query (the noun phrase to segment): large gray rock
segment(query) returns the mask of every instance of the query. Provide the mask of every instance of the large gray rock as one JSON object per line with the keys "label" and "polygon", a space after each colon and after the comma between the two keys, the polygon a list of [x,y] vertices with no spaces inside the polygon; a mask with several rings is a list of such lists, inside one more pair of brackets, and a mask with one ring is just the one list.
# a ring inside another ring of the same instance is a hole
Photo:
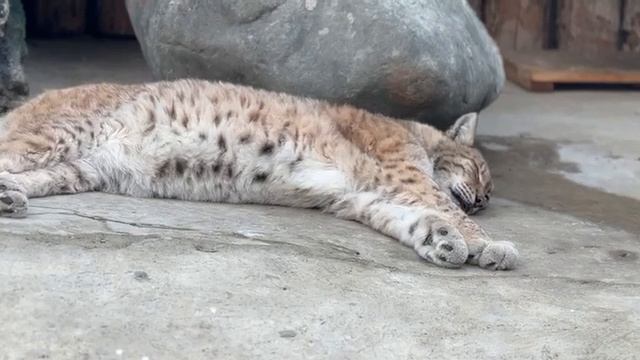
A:
{"label": "large gray rock", "polygon": [[28,86],[23,72],[22,61],[26,53],[25,32],[25,17],[20,0],[0,0],[0,113],[4,112],[18,104],[28,92]]}
{"label": "large gray rock", "polygon": [[465,0],[434,1],[358,0],[319,1],[315,0],[166,0],[144,1],[128,0],[127,5],[138,38],[145,56],[155,76],[161,79],[196,77],[248,84],[263,88],[347,103],[398,117],[415,117],[445,125],[463,113],[481,110],[496,98],[504,82],[501,58],[494,43]]}

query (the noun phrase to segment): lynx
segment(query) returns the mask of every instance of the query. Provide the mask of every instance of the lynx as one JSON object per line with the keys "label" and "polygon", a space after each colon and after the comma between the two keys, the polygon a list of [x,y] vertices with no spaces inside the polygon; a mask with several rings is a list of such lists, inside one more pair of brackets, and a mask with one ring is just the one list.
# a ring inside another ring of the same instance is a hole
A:
{"label": "lynx", "polygon": [[511,269],[517,264],[518,253],[512,243],[492,240],[468,215],[486,207],[492,188],[488,167],[479,152],[472,147],[477,119],[474,113],[463,116],[445,133],[420,123],[390,118],[352,107],[225,83],[196,80],[181,80],[137,85],[98,84],[46,92],[8,114],[0,131],[0,216],[23,217],[27,213],[28,198],[93,191],[148,197],[232,203],[267,204],[320,209],[341,218],[359,221],[413,248],[422,259],[439,266],[454,268],[467,263],[493,270]]}

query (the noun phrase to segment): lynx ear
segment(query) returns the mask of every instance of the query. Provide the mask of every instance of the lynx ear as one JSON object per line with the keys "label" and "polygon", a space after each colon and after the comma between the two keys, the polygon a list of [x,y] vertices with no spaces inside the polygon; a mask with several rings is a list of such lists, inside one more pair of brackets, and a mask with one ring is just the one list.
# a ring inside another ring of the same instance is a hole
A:
{"label": "lynx ear", "polygon": [[457,119],[455,123],[446,131],[446,135],[453,140],[458,143],[463,145],[472,146],[474,142],[476,133],[476,129],[478,120],[478,115],[475,111],[464,115]]}

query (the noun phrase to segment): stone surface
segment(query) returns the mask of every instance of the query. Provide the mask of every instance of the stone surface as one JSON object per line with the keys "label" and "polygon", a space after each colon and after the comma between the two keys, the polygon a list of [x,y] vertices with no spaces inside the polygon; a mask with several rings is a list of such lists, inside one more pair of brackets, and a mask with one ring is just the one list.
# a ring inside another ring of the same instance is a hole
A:
{"label": "stone surface", "polygon": [[127,4],[136,33],[151,69],[157,78],[166,79],[196,77],[248,84],[263,88],[347,103],[398,117],[415,117],[441,125],[448,124],[464,113],[482,109],[494,100],[502,86],[504,78],[500,57],[491,39],[465,0],[429,1],[355,0],[351,1],[281,0],[238,1],[231,0],[181,1],[162,0],[149,1],[129,0]]}
{"label": "stone surface", "polygon": [[0,0],[0,113],[16,106],[28,92],[28,87],[25,76],[23,71],[22,62],[27,50],[25,40],[25,17],[20,0]]}
{"label": "stone surface", "polygon": [[[618,171],[593,171],[587,156],[567,158],[562,149],[579,144],[592,155],[605,154],[619,160],[637,159],[640,149],[634,131],[640,122],[635,92],[558,92],[551,94],[530,94],[508,85],[503,96],[481,116],[482,144],[496,178],[496,200],[475,218],[496,238],[515,241],[524,260],[516,271],[493,273],[470,267],[452,271],[427,265],[405,247],[354,222],[341,221],[312,210],[138,199],[100,194],[62,196],[33,200],[29,219],[0,219],[0,359],[48,358],[115,359],[263,359],[591,359],[639,359],[637,345],[640,341],[640,247],[640,194],[636,187],[615,186],[613,194],[601,178],[607,174],[611,184],[622,177]],[[150,76],[139,56],[124,42],[37,41],[25,67],[36,89],[111,79],[122,82],[139,81]],[[597,183],[575,183],[571,177],[578,174],[587,179],[599,178]],[[640,162],[626,164],[632,172],[640,169]]]}
{"label": "stone surface", "polygon": [[411,250],[354,222],[340,221],[312,210],[136,199],[98,194],[46,198],[33,201],[29,219],[0,221],[0,330],[0,348],[8,358],[113,358],[119,348],[127,359],[224,358],[349,358],[353,359],[430,358],[446,359],[481,358],[622,358],[635,352],[640,339],[640,285],[638,275],[638,237],[612,228],[590,224],[575,218],[499,199],[479,220],[494,235],[517,242],[524,261],[520,268],[514,272],[491,273],[471,266],[458,271],[437,268],[419,260]]}

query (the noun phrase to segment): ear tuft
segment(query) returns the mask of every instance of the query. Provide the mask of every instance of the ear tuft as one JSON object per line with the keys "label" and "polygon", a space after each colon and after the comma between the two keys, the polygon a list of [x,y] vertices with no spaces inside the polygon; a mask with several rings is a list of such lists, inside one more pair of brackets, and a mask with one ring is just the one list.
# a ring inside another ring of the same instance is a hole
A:
{"label": "ear tuft", "polygon": [[468,146],[472,146],[474,142],[475,138],[478,119],[478,113],[473,112],[463,115],[457,119],[455,123],[446,131],[446,135],[454,141],[460,144]]}

